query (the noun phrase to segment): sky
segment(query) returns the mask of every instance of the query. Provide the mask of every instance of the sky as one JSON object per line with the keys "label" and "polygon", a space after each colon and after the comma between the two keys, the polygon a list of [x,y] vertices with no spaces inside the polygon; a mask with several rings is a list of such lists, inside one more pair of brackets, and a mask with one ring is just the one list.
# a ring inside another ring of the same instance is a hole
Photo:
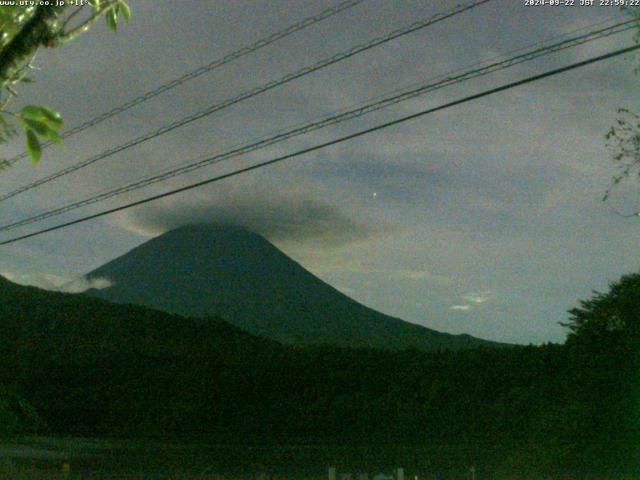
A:
{"label": "sky", "polygon": [[[256,230],[313,273],[356,300],[385,313],[437,330],[517,343],[562,342],[567,332],[558,323],[567,319],[567,311],[624,274],[638,271],[638,220],[621,216],[637,207],[639,190],[633,182],[623,185],[606,204],[600,200],[616,170],[604,137],[622,107],[638,110],[638,54],[616,58],[454,107],[272,166],[142,206],[0,248],[0,273],[17,282],[52,288],[72,279],[81,291],[79,277],[166,230],[193,222],[231,223]],[[623,16],[618,7],[525,6],[525,1],[496,0],[292,82],[1,203],[0,226],[209,154],[216,154],[459,69],[465,69],[529,45]],[[70,128],[159,85],[318,12],[338,2],[285,0],[184,1],[130,0],[134,19],[114,34],[100,23],[84,36],[61,48],[41,50],[35,60],[34,83],[22,86],[15,107],[38,103],[59,110]],[[174,89],[65,141],[65,148],[49,148],[38,166],[25,159],[0,175],[1,194],[216,103],[417,20],[454,8],[455,1],[366,0],[362,4]],[[2,240],[266,160],[525,77],[631,44],[634,36],[628,32],[434,92],[355,120],[322,130],[33,225],[0,234]],[[3,147],[6,157],[21,152],[19,142]]]}

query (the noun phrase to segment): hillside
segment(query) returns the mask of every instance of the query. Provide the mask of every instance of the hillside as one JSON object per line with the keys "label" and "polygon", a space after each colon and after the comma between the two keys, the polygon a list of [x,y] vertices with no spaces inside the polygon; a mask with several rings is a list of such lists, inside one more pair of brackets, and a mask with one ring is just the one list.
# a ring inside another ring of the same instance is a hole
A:
{"label": "hillside", "polygon": [[[498,416],[489,430],[483,422],[499,412],[500,404],[490,403],[496,382],[513,369],[514,362],[533,361],[539,369],[556,368],[558,358],[555,354],[548,360],[532,351],[505,349],[464,350],[437,354],[415,350],[397,351],[358,350],[322,347],[289,348],[272,341],[256,337],[215,318],[196,320],[138,306],[116,304],[82,295],[57,293],[16,285],[0,277],[0,383],[23,395],[41,418],[48,432],[59,434],[125,436],[173,435],[190,437],[204,435],[209,442],[323,443],[346,444],[353,442],[386,445],[391,437],[402,443],[423,435],[454,439],[463,425],[487,436],[494,434],[503,422]],[[516,374],[511,382],[525,386],[528,374]],[[471,391],[476,398],[469,404]]]}
{"label": "hillside", "polygon": [[99,358],[115,354],[132,354],[167,357],[200,354],[224,357],[234,356],[251,357],[257,352],[279,347],[276,343],[250,335],[218,318],[208,318],[206,322],[182,317],[133,305],[121,305],[85,296],[46,291],[33,287],[20,286],[0,277],[0,314],[2,334],[0,338],[0,351],[19,356],[22,350],[33,350],[32,346],[37,345],[39,351],[46,353],[49,362],[71,358]]}
{"label": "hillside", "polygon": [[[287,452],[282,465],[312,466],[322,472],[329,463],[377,472],[383,466],[411,466],[417,472],[448,472],[449,478],[463,478],[471,464],[486,478],[561,478],[565,475],[611,479],[636,478],[626,472],[637,472],[637,423],[629,421],[633,410],[638,375],[629,335],[609,331],[573,337],[569,345],[559,346],[466,349],[434,352],[306,347],[290,348],[250,335],[217,319],[193,320],[133,305],[118,305],[80,295],[68,295],[19,286],[0,278],[0,432],[33,427],[45,434],[117,437],[153,437],[235,447],[232,460],[224,447],[208,464],[224,468],[233,463],[257,472],[274,459],[273,451]],[[626,317],[636,319],[638,295],[632,290],[632,301],[622,300]],[[294,450],[280,450],[280,445],[295,445]]]}
{"label": "hillside", "polygon": [[205,384],[210,395],[226,377],[239,369],[251,370],[262,364],[276,362],[283,352],[281,346],[275,342],[250,335],[219,319],[194,320],[134,305],[120,305],[80,295],[66,294],[17,285],[0,276],[0,385],[22,392],[50,429],[56,432],[95,433],[149,433],[164,429],[193,429],[183,421],[192,412],[204,412],[202,393],[195,394],[193,389]]}
{"label": "hillside", "polygon": [[398,349],[409,348],[431,349],[444,348],[463,348],[493,344],[470,336],[446,334],[388,316],[360,304],[319,279],[283,253],[261,236],[241,228],[210,225],[195,225],[171,231],[149,241],[90,273],[88,278],[107,278],[114,284],[110,287],[86,292],[91,295],[117,302],[143,305],[169,312],[192,317],[218,316],[253,334],[290,344],[314,345],[325,344],[349,347],[368,347]]}

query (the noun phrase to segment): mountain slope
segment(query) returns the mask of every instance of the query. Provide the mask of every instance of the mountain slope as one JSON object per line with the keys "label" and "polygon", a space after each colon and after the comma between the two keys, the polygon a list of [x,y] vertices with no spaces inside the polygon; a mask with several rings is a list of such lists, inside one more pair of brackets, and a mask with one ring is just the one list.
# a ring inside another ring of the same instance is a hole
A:
{"label": "mountain slope", "polygon": [[202,355],[227,359],[236,357],[249,358],[266,351],[281,348],[277,343],[251,335],[226,322],[216,318],[209,318],[205,321],[179,317],[173,314],[133,305],[121,305],[82,295],[54,292],[18,285],[0,277],[0,358],[21,358],[24,352],[36,353],[48,361],[101,358],[107,356],[133,353],[150,357],[176,357]]}
{"label": "mountain slope", "polygon": [[[6,420],[1,409],[6,406],[5,387],[18,392],[35,411],[50,432],[86,435],[153,434],[157,432],[174,430],[197,431],[205,420],[212,431],[225,428],[226,422],[238,428],[236,417],[223,415],[227,404],[239,401],[243,377],[261,365],[273,365],[284,353],[284,348],[278,343],[251,335],[219,319],[209,317],[207,321],[185,318],[140,306],[116,304],[87,296],[46,291],[14,284],[0,276],[0,404],[0,420]],[[20,403],[16,414],[20,419],[26,415]]]}
{"label": "mountain slope", "polygon": [[144,305],[170,312],[192,317],[218,316],[251,333],[291,344],[328,344],[352,347],[409,348],[461,348],[490,343],[465,335],[448,335],[391,317],[361,305],[317,278],[260,236],[241,228],[210,225],[194,225],[173,230],[147,242],[90,273],[87,278],[107,278],[114,284],[106,289],[88,291],[92,295],[118,302]]}

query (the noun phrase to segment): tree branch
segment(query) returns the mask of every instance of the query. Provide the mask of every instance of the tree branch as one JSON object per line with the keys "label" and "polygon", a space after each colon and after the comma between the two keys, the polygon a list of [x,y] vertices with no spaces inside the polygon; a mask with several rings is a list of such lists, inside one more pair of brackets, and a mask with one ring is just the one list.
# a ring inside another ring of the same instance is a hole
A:
{"label": "tree branch", "polygon": [[56,36],[54,40],[56,44],[63,44],[72,40],[89,29],[91,25],[97,21],[101,15],[111,8],[113,8],[118,2],[118,0],[112,0],[107,2],[96,11],[94,11],[92,15],[82,23],[68,32],[63,32]]}
{"label": "tree branch", "polygon": [[82,12],[84,8],[87,5],[83,5],[76,9],[69,15],[67,16],[62,25],[60,28],[61,31],[64,31],[69,24],[73,19],[75,16]]}
{"label": "tree branch", "polygon": [[33,16],[13,38],[0,52],[0,89],[4,88],[10,84],[14,79],[18,78],[20,73],[28,63],[40,46],[49,46],[54,38],[55,32],[55,23],[57,18],[65,7],[63,6],[39,6]]}

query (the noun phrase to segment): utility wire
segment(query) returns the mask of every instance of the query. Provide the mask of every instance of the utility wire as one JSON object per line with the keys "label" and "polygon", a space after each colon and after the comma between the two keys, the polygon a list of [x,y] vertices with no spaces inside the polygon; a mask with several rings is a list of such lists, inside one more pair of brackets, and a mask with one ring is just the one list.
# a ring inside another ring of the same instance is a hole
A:
{"label": "utility wire", "polygon": [[0,242],[0,246],[9,244],[81,223],[113,213],[121,211],[203,186],[246,173],[338,144],[387,128],[443,110],[520,86],[576,69],[640,49],[640,43],[572,64],[500,86],[435,107],[431,108],[387,122],[378,125],[361,131],[319,144],[246,167],[239,169],[160,194],[106,210],[74,220]]}
{"label": "utility wire", "polygon": [[[224,56],[157,87],[116,107],[66,131],[62,135],[63,140],[83,131],[168,91],[172,89],[244,56],[257,51],[282,39],[328,18],[358,5],[367,0],[346,0],[335,6],[324,10],[316,15],[308,17],[279,31]],[[9,166],[26,157],[28,153],[24,152],[6,161]],[[41,145],[43,149],[50,146],[53,142],[49,141]]]}
{"label": "utility wire", "polygon": [[118,196],[189,172],[261,149],[297,136],[359,117],[424,94],[430,92],[504,69],[554,53],[629,30],[637,27],[639,21],[634,19],[625,21],[553,44],[475,69],[470,70],[455,76],[445,76],[439,81],[420,86],[364,105],[260,140],[213,156],[205,156],[182,166],[136,180],[123,186],[101,192],[84,199],[72,202],[52,210],[48,210],[24,219],[0,226],[0,232],[10,230],[33,223]]}
{"label": "utility wire", "polygon": [[381,45],[477,7],[493,0],[478,0],[455,8],[445,13],[439,13],[374,39],[364,44],[356,46],[275,80],[244,92],[221,103],[212,105],[205,109],[185,117],[172,123],[96,155],[0,196],[0,202],[79,170],[99,161],[160,136],[231,106],[329,66]]}

